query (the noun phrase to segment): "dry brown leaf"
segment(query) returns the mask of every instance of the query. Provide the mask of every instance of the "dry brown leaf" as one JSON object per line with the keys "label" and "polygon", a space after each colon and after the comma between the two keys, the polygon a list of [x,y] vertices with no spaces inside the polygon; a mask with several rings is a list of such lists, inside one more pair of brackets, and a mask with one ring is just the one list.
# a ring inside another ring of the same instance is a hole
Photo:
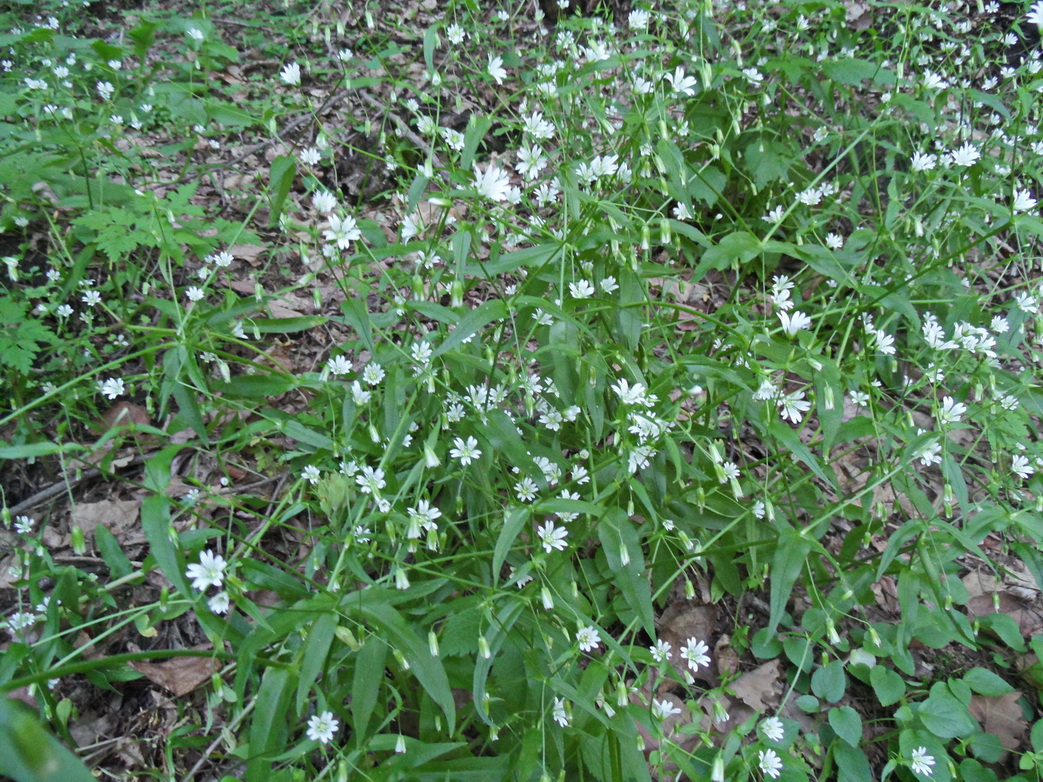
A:
{"label": "dry brown leaf", "polygon": [[972,695],[969,711],[981,724],[984,731],[996,735],[1005,749],[1013,751],[1019,748],[1028,729],[1028,725],[1018,701],[1022,696],[1020,692],[1016,691],[1000,696]]}
{"label": "dry brown leaf", "polygon": [[210,679],[218,668],[218,661],[208,657],[176,657],[161,663],[152,663],[145,661],[131,662],[129,665],[154,683],[169,691],[177,698],[187,694]]}
{"label": "dry brown leaf", "polygon": [[72,522],[80,527],[87,538],[92,537],[99,524],[105,526],[124,547],[144,544],[146,541],[142,526],[138,523],[141,500],[105,500],[97,503],[78,503],[72,508],[71,515]]}
{"label": "dry brown leaf", "polygon": [[229,248],[228,252],[235,257],[244,260],[253,267],[259,266],[261,257],[269,250],[265,245],[247,244],[238,244]]}
{"label": "dry brown leaf", "polygon": [[776,659],[761,665],[755,669],[744,674],[729,686],[730,690],[744,703],[755,711],[764,711],[773,710],[777,707],[781,694],[777,688],[782,676],[782,670],[780,660]]}
{"label": "dry brown leaf", "polygon": [[106,430],[119,426],[128,426],[135,424],[146,426],[151,425],[151,419],[146,409],[139,405],[121,401],[111,407],[101,415],[100,420]]}
{"label": "dry brown leaf", "polygon": [[995,613],[1005,614],[1013,619],[1017,624],[1023,636],[1030,637],[1043,631],[1043,616],[1038,609],[1029,607],[1009,594],[1002,592],[994,592],[979,595],[970,599],[967,603],[967,612],[972,619]]}

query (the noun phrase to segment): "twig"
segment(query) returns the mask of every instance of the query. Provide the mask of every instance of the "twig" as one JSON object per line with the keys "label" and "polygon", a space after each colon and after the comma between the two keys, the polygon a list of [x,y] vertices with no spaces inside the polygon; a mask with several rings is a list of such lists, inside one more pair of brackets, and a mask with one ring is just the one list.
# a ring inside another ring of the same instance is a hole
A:
{"label": "twig", "polygon": [[[64,480],[55,483],[38,492],[9,509],[11,515],[24,513],[34,507],[58,496],[82,482],[102,475],[107,474],[98,468],[90,468],[73,477],[66,476]],[[144,462],[147,455],[139,454],[122,467],[136,466]]]}

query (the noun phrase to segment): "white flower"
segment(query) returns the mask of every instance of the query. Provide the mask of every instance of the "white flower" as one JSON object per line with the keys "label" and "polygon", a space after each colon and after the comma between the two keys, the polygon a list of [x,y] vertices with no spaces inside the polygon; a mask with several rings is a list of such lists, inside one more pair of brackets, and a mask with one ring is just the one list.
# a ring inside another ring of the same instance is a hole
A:
{"label": "white flower", "polygon": [[843,238],[838,234],[830,232],[825,239],[825,244],[829,249],[838,250],[843,247]]}
{"label": "white flower", "polygon": [[966,405],[955,401],[952,396],[945,396],[942,401],[942,409],[938,412],[939,424],[944,425],[959,422],[967,411]]}
{"label": "white flower", "polygon": [[339,726],[339,722],[330,711],[326,711],[319,715],[314,715],[308,721],[307,737],[311,740],[318,741],[323,744],[327,744],[331,741]]}
{"label": "white flower", "polygon": [[299,63],[293,62],[284,66],[279,75],[281,80],[286,84],[290,86],[300,85],[301,81],[301,69]]}
{"label": "white flower", "polygon": [[682,66],[678,66],[672,74],[668,73],[665,78],[670,83],[673,90],[685,95],[692,95],[697,82],[692,76],[686,74]]}
{"label": "white flower", "polygon": [[189,37],[197,41],[203,41],[205,37],[204,33],[196,27],[192,27],[185,31]]}
{"label": "white flower", "polygon": [[338,355],[327,360],[326,368],[329,374],[336,376],[347,374],[352,370],[351,362],[343,355]]}
{"label": "white flower", "polygon": [[230,606],[230,600],[227,591],[222,591],[209,598],[208,602],[208,606],[213,613],[218,614],[227,614]]}
{"label": "white flower", "polygon": [[320,471],[315,465],[306,465],[302,471],[302,476],[309,484],[313,485],[317,484],[322,475]]}
{"label": "white flower", "polygon": [[564,699],[555,698],[552,714],[554,720],[562,727],[567,727],[570,723],[570,718],[566,711]]}
{"label": "white flower", "polygon": [[626,379],[620,379],[617,383],[612,385],[611,388],[620,398],[621,403],[627,405],[638,405],[646,407],[651,407],[656,397],[647,394],[647,390],[643,383],[636,383],[632,388]]}
{"label": "white flower", "polygon": [[503,66],[503,59],[499,56],[490,56],[488,62],[487,71],[499,85],[503,83],[503,79],[507,77],[507,73]]}
{"label": "white flower", "polygon": [[478,447],[478,441],[472,436],[468,436],[466,443],[461,437],[454,438],[454,446],[450,451],[450,456],[460,461],[463,466],[467,466],[482,455],[482,451]]}
{"label": "white flower", "polygon": [[781,775],[781,771],[783,766],[781,759],[773,749],[759,751],[759,768],[764,774],[773,779],[777,779]]}
{"label": "white flower", "polygon": [[333,211],[337,207],[338,203],[336,197],[328,191],[322,190],[312,194],[312,203],[318,212],[323,214],[327,214]]}
{"label": "white flower", "polygon": [[185,292],[188,299],[193,302],[198,302],[203,298],[205,294],[202,288],[195,286],[189,286]]}
{"label": "white flower", "polygon": [[547,521],[545,524],[537,528],[537,534],[545,550],[548,554],[555,550],[564,550],[566,544],[567,530],[563,527],[555,527],[551,521]]}
{"label": "white flower", "polygon": [[917,152],[913,155],[911,162],[911,167],[913,171],[919,172],[931,170],[935,168],[937,163],[937,156],[933,154]]}
{"label": "white flower", "polygon": [[968,167],[974,165],[981,157],[980,153],[974,145],[969,142],[959,148],[950,152],[950,160],[952,165],[964,167]]}
{"label": "white flower", "polygon": [[710,662],[710,658],[706,653],[709,647],[702,641],[698,641],[694,638],[689,638],[686,644],[680,648],[680,654],[683,659],[687,661],[689,667],[693,672],[698,671],[700,666],[705,667],[709,666]]}
{"label": "white flower", "polygon": [[661,664],[670,660],[672,656],[671,651],[672,647],[671,644],[660,639],[653,646],[649,647],[649,651],[656,662]]}
{"label": "white flower", "polygon": [[896,351],[894,346],[895,340],[894,336],[880,329],[876,329],[873,334],[877,349],[882,355],[894,355]]}
{"label": "white flower", "polygon": [[776,742],[781,741],[784,736],[784,727],[782,723],[778,718],[773,716],[764,720],[760,725],[760,729],[763,734],[769,741]]}
{"label": "white flower", "polygon": [[109,81],[98,81],[96,84],[96,89],[100,97],[104,100],[111,98],[114,92],[114,87]]}
{"label": "white flower", "polygon": [[805,400],[805,395],[803,391],[796,391],[779,397],[777,401],[783,419],[788,420],[794,423],[799,423],[802,419],[804,413],[810,410],[811,403]]}
{"label": "white flower", "polygon": [[576,637],[580,650],[586,652],[592,651],[602,642],[597,628],[593,626],[587,626],[582,628],[577,632]]}
{"label": "white flower", "polygon": [[661,720],[667,719],[671,716],[682,713],[682,709],[675,707],[672,702],[666,699],[660,700],[653,700],[652,707],[653,716]]}
{"label": "white flower", "polygon": [[777,313],[782,325],[784,333],[790,336],[794,336],[798,331],[808,329],[812,322],[811,318],[806,314],[799,310],[791,313],[781,311]]}
{"label": "white flower", "polygon": [[103,395],[110,400],[115,399],[125,393],[125,386],[124,381],[120,378],[107,378],[101,383],[100,390]]}
{"label": "white flower", "polygon": [[474,167],[475,187],[478,194],[496,202],[504,201],[507,197],[510,186],[510,176],[494,163],[489,165],[484,173],[480,172],[476,163]]}
{"label": "white flower", "polygon": [[356,476],[356,483],[362,493],[375,495],[386,486],[385,474],[383,470],[366,465],[362,469],[362,473]]}
{"label": "white flower", "polygon": [[569,289],[571,297],[578,299],[587,299],[596,292],[593,286],[588,280],[581,280],[574,283],[569,283]]}
{"label": "white flower", "polygon": [[604,293],[610,294],[619,289],[615,276],[607,276],[600,282],[600,286]]}
{"label": "white flower", "polygon": [[1030,10],[1026,17],[1026,21],[1031,24],[1035,24],[1038,27],[1043,28],[1043,0],[1040,0],[1031,6]]}
{"label": "white flower", "polygon": [[1015,189],[1014,194],[1012,209],[1016,213],[1028,211],[1036,207],[1037,201],[1028,190]]}
{"label": "white flower", "polygon": [[1030,478],[1034,472],[1034,468],[1030,463],[1027,457],[1021,454],[1017,454],[1012,457],[1011,462],[1011,470],[1021,478],[1026,479]]}
{"label": "white flower", "polygon": [[515,484],[514,488],[518,499],[522,502],[530,502],[536,497],[538,488],[534,481],[528,477],[524,477],[522,480]]}
{"label": "white flower", "polygon": [[921,746],[913,750],[911,756],[911,770],[916,774],[931,777],[933,774],[933,767],[935,763],[934,757],[928,754],[926,747]]}
{"label": "white flower", "polygon": [[324,230],[323,235],[327,242],[333,243],[340,249],[348,249],[351,242],[360,238],[362,233],[358,230],[356,220],[351,215],[341,218],[332,214],[328,218],[330,227]]}
{"label": "white flower", "polygon": [[227,565],[226,561],[220,555],[216,555],[208,549],[202,552],[198,564],[190,564],[186,571],[186,576],[191,579],[193,588],[202,591],[206,590],[209,586],[220,587],[223,581],[224,571]]}
{"label": "white flower", "polygon": [[34,522],[32,518],[24,515],[20,515],[15,518],[14,524],[14,528],[17,533],[24,535],[28,535],[32,533]]}

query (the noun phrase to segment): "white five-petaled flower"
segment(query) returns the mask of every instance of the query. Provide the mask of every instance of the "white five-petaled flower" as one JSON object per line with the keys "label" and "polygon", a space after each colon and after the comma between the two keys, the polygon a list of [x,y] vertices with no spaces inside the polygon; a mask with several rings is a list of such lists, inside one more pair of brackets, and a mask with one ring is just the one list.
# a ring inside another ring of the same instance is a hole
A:
{"label": "white five-petaled flower", "polygon": [[230,606],[230,599],[227,591],[222,591],[209,598],[208,602],[208,606],[213,613],[218,614],[227,614]]}
{"label": "white five-petaled flower", "polygon": [[653,700],[652,707],[653,715],[660,720],[665,720],[674,715],[682,713],[682,709],[675,707],[672,702],[664,698],[661,700]]}
{"label": "white five-petaled flower", "polygon": [[686,95],[693,95],[695,87],[697,83],[694,77],[686,74],[682,66],[678,66],[673,73],[668,73],[665,78],[670,84],[674,91]]}
{"label": "white five-petaled flower", "polygon": [[929,153],[915,152],[911,160],[911,167],[913,171],[919,172],[931,170],[935,168],[937,164],[937,156]]}
{"label": "white five-petaled flower", "polygon": [[980,153],[976,147],[971,143],[967,142],[959,148],[950,152],[950,161],[953,166],[969,167],[975,164],[981,157]]}
{"label": "white five-petaled flower", "polygon": [[656,662],[661,664],[670,660],[672,655],[671,653],[672,645],[669,643],[660,639],[655,642],[655,644],[648,649]]}
{"label": "white five-petaled flower", "polygon": [[227,564],[222,556],[214,554],[211,550],[207,549],[201,553],[199,563],[190,564],[186,571],[187,578],[192,579],[192,587],[203,592],[210,586],[221,588],[223,582],[224,572]]}
{"label": "white five-petaled flower", "polygon": [[778,718],[773,716],[766,719],[760,724],[760,729],[765,738],[773,742],[781,741],[784,736],[784,727],[782,723]]}
{"label": "white five-petaled flower", "polygon": [[511,186],[509,175],[494,163],[489,165],[483,174],[475,163],[474,169],[475,181],[474,185],[478,194],[495,202],[500,202],[505,200]]}
{"label": "white five-petaled flower", "polygon": [[498,85],[502,84],[507,75],[506,71],[503,67],[503,58],[499,56],[490,56],[488,61],[487,72],[495,80]]}
{"label": "white five-petaled flower", "polygon": [[1026,480],[1032,476],[1034,472],[1034,468],[1027,457],[1021,454],[1017,454],[1011,457],[1011,471],[1024,480]]}
{"label": "white five-petaled flower", "polygon": [[1040,0],[1031,6],[1029,13],[1026,17],[1026,21],[1031,24],[1035,24],[1038,28],[1043,28],[1043,0]]}
{"label": "white five-petaled flower", "polygon": [[308,722],[307,737],[311,740],[317,741],[323,744],[327,744],[331,741],[339,726],[339,722],[330,711],[325,711],[321,714],[312,716]]}
{"label": "white five-petaled flower", "polygon": [[537,535],[543,547],[548,554],[555,550],[563,550],[566,546],[567,530],[563,527],[555,527],[552,521],[547,521],[545,524],[537,528]]}
{"label": "white five-petaled flower", "polygon": [[343,218],[330,214],[329,219],[329,228],[324,230],[323,235],[326,241],[336,245],[340,249],[348,249],[351,242],[360,238],[361,234],[353,217],[349,215]]}
{"label": "white five-petaled flower", "polygon": [[482,455],[482,451],[478,447],[478,441],[472,436],[468,436],[466,441],[459,437],[454,438],[454,446],[450,451],[450,456],[455,459],[459,460],[463,466],[467,466]]}
{"label": "white five-petaled flower", "polygon": [[103,395],[110,400],[115,399],[125,393],[125,386],[124,381],[120,378],[107,378],[100,384],[100,390]]}
{"label": "white five-petaled flower", "polygon": [[301,69],[299,63],[293,62],[284,66],[279,75],[281,80],[286,84],[290,86],[300,85],[301,81]]}
{"label": "white five-petaled flower", "polygon": [[803,390],[799,390],[788,394],[778,396],[777,401],[783,419],[791,421],[793,423],[800,423],[804,413],[811,409],[811,403],[805,399],[805,394]]}
{"label": "white five-petaled flower", "polygon": [[781,311],[777,313],[781,323],[784,333],[790,336],[794,336],[798,331],[808,329],[812,322],[811,318],[806,314],[801,311],[797,310],[791,313]]}
{"label": "white five-petaled flower", "polygon": [[777,779],[781,774],[783,766],[781,759],[773,749],[759,751],[759,768],[764,774],[773,779]]}
{"label": "white five-petaled flower", "polygon": [[593,626],[586,626],[577,631],[576,638],[581,651],[588,652],[596,648],[601,642],[600,634],[597,628]]}
{"label": "white five-petaled flower", "polygon": [[911,754],[911,770],[916,774],[929,777],[933,775],[933,767],[935,764],[935,758],[928,753],[926,747],[920,746],[913,750]]}
{"label": "white five-petaled flower", "polygon": [[710,658],[706,653],[709,647],[702,641],[698,641],[694,638],[689,638],[686,644],[680,648],[680,656],[686,661],[693,672],[698,670],[701,667],[707,667],[710,663]]}
{"label": "white five-petaled flower", "polygon": [[553,719],[562,727],[566,727],[570,724],[571,720],[566,710],[564,700],[559,698],[555,698],[552,713]]}
{"label": "white five-petaled flower", "polygon": [[1030,191],[1022,189],[1015,189],[1014,194],[1012,208],[1015,213],[1026,212],[1036,207],[1037,201],[1032,195]]}
{"label": "white five-petaled flower", "polygon": [[967,412],[967,408],[965,404],[957,402],[950,396],[945,396],[942,401],[942,407],[938,415],[939,421],[941,425],[956,423],[962,420],[963,415]]}

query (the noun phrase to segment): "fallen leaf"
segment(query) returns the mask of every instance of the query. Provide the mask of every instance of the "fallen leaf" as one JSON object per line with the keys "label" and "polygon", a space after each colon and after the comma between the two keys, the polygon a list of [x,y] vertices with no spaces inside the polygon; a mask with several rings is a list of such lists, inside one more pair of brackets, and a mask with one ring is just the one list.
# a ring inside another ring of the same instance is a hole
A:
{"label": "fallen leaf", "polygon": [[139,405],[121,401],[114,405],[103,413],[100,419],[106,431],[117,426],[129,426],[133,424],[147,426],[151,425],[151,419],[146,409]]}
{"label": "fallen leaf", "polygon": [[124,547],[144,544],[146,540],[142,526],[138,523],[141,504],[140,500],[105,500],[97,503],[79,503],[73,506],[71,513],[72,523],[79,526],[87,537],[91,538],[99,524],[103,525]]}
{"label": "fallen leaf", "polygon": [[130,667],[142,674],[149,680],[172,693],[176,698],[187,694],[205,682],[209,681],[218,668],[218,661],[208,657],[176,657],[161,663],[152,663],[145,661],[130,662]]}
{"label": "fallen leaf", "polygon": [[782,675],[780,660],[776,659],[761,665],[755,669],[744,674],[729,686],[734,695],[755,711],[763,711],[774,710],[778,704],[781,693],[776,690]]}
{"label": "fallen leaf", "polygon": [[1009,751],[1018,750],[1028,729],[1028,725],[1018,701],[1022,696],[1021,692],[1016,691],[1000,696],[972,695],[969,711],[982,725],[983,730],[998,737],[1004,748]]}
{"label": "fallen leaf", "polygon": [[969,616],[973,619],[995,613],[1005,614],[1016,622],[1023,636],[1030,637],[1043,631],[1043,618],[1039,610],[1028,607],[1011,595],[1004,592],[993,592],[979,595],[970,599],[967,603],[967,609]]}

